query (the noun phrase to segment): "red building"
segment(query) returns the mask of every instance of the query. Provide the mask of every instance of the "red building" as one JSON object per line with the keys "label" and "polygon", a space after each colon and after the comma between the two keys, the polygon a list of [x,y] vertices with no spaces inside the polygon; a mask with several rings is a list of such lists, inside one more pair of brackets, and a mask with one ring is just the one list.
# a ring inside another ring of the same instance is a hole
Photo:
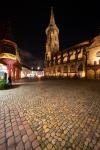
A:
{"label": "red building", "polygon": [[4,40],[0,40],[0,78],[3,78],[3,74],[7,74],[7,76],[11,76],[12,80],[16,80],[20,79],[21,73],[21,69],[20,56],[17,45],[16,43],[9,40],[3,39]]}

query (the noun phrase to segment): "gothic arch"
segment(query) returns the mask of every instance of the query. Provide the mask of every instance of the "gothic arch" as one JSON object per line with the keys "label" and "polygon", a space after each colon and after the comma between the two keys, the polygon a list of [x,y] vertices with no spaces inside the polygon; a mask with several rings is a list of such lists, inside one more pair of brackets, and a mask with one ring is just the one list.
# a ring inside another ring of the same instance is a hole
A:
{"label": "gothic arch", "polygon": [[96,78],[99,79],[100,79],[100,69],[97,69],[96,74]]}
{"label": "gothic arch", "polygon": [[96,56],[96,57],[100,57],[100,51],[97,51]]}
{"label": "gothic arch", "polygon": [[87,77],[89,78],[94,79],[95,75],[95,73],[93,69],[91,69],[87,71]]}
{"label": "gothic arch", "polygon": [[78,66],[78,71],[83,71],[84,68],[83,63],[80,63]]}
{"label": "gothic arch", "polygon": [[78,75],[80,78],[86,77],[85,76],[84,63],[82,62],[80,62],[77,67]]}

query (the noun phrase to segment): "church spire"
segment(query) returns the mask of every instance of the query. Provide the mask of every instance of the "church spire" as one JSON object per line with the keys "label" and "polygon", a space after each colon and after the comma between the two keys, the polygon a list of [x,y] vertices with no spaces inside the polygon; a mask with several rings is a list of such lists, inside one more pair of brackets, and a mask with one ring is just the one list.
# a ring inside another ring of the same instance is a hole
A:
{"label": "church spire", "polygon": [[49,25],[46,29],[47,40],[46,41],[46,60],[51,60],[51,56],[59,51],[59,30],[55,22],[54,14],[53,11],[53,7],[51,7],[51,13]]}
{"label": "church spire", "polygon": [[50,24],[53,25],[55,24],[55,20],[54,16],[53,7],[51,7],[51,15],[50,20]]}

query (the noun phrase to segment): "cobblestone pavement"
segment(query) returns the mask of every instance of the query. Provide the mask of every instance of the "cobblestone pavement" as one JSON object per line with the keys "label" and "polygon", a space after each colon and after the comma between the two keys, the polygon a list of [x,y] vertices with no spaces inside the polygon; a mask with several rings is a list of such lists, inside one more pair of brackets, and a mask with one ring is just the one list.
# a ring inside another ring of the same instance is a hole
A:
{"label": "cobblestone pavement", "polygon": [[100,81],[96,81],[64,80],[43,80],[45,81],[28,82],[17,87],[12,89],[6,90],[1,90],[0,93],[0,150],[100,150]]}

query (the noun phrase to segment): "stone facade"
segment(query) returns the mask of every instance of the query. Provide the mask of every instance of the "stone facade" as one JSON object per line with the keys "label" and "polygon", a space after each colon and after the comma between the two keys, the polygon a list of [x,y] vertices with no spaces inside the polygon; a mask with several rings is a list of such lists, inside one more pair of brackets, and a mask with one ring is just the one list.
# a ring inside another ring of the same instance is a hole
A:
{"label": "stone facade", "polygon": [[45,76],[50,77],[52,76],[57,77],[70,77],[70,78],[74,77],[78,77],[83,78],[83,77],[95,79],[100,79],[100,35],[99,35],[95,37],[91,40],[88,40],[75,45],[62,51],[59,51],[59,30],[55,22],[53,11],[51,8],[51,14],[50,21],[49,25],[46,30],[47,39],[46,43],[45,62],[45,66],[44,70]]}

